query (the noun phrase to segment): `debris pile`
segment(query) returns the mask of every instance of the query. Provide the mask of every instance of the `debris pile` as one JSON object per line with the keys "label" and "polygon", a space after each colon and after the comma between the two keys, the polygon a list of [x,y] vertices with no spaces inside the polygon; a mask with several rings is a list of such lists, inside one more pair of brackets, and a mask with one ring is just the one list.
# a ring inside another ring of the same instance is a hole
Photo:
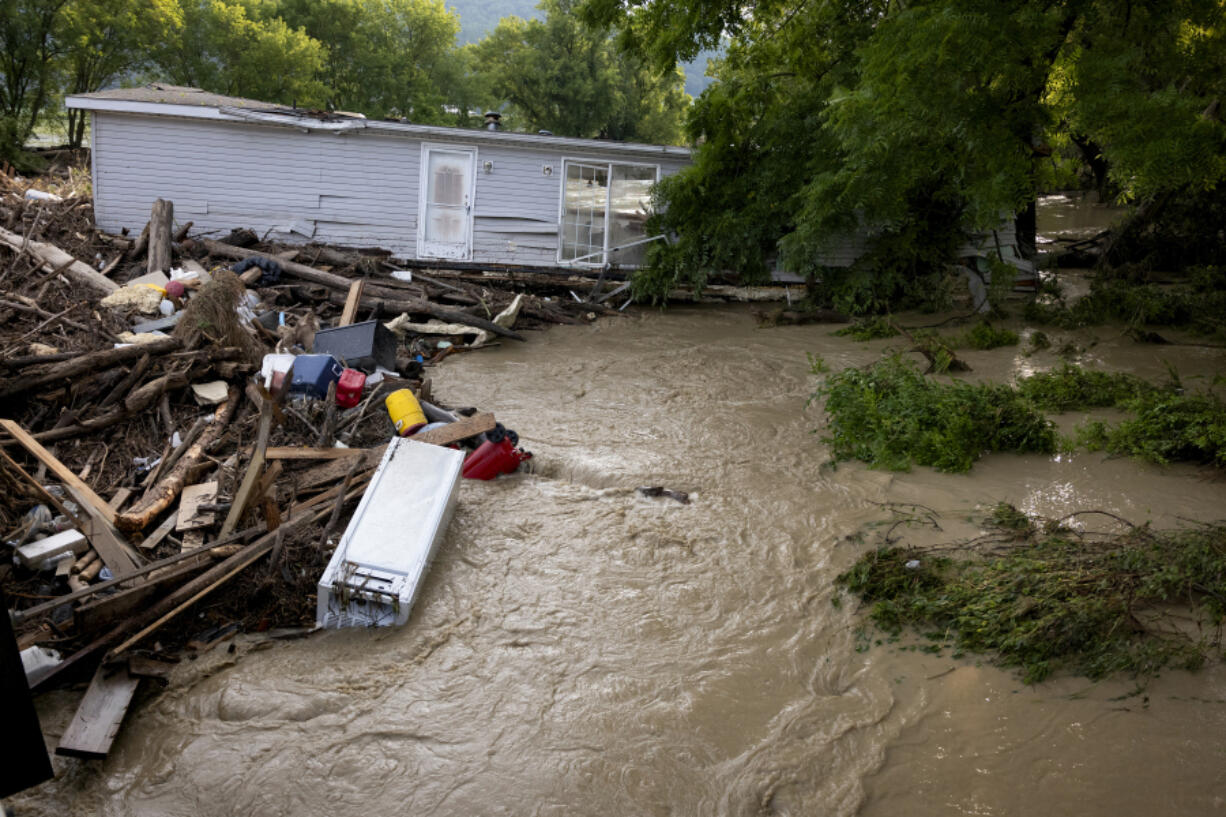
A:
{"label": "debris pile", "polygon": [[[363,548],[359,516],[368,530],[381,530],[364,494],[393,462],[445,460],[450,487],[431,496],[439,511],[419,539],[421,553],[432,554],[449,513],[458,476],[488,480],[513,471],[531,456],[489,411],[443,408],[431,393],[430,369],[450,355],[522,337],[522,331],[557,323],[582,323],[611,312],[603,278],[576,294],[574,277],[521,270],[409,269],[384,255],[325,247],[270,247],[246,230],[221,239],[191,236],[191,224],[176,224],[171,201],[154,202],[149,223],[139,236],[108,236],[93,227],[88,185],[67,185],[62,195],[0,173],[0,429],[1,543],[0,582],[33,687],[94,675],[78,718],[60,745],[62,755],[104,756],[116,731],[97,728],[109,718],[117,728],[141,676],[164,677],[173,663],[243,632],[274,631],[326,623],[316,607],[316,583],[329,571],[321,597],[377,603],[377,567],[362,563],[366,585],[353,589],[358,563],[340,557]],[[410,605],[416,587],[397,587]],[[332,617],[376,624],[373,617]]]}

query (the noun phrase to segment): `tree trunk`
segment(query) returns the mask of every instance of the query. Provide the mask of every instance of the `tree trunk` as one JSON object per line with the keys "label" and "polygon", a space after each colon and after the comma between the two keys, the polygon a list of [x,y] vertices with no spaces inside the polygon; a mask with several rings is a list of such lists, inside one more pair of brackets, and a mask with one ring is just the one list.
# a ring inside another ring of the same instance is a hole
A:
{"label": "tree trunk", "polygon": [[173,203],[159,198],[154,204],[151,212],[147,266],[147,273],[168,272],[171,267],[171,245],[173,226]]}

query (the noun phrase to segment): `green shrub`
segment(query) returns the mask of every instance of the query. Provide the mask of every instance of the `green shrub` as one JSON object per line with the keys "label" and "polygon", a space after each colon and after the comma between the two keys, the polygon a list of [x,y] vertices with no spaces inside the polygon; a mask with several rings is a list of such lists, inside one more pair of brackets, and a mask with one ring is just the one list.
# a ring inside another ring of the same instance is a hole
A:
{"label": "green shrub", "polygon": [[1064,363],[1061,368],[1023,378],[1018,383],[1018,392],[1030,400],[1039,408],[1047,411],[1062,412],[1083,408],[1120,406],[1130,400],[1158,389],[1132,374],[1092,371]]}
{"label": "green shrub", "polygon": [[1012,330],[995,328],[986,322],[981,322],[957,337],[953,344],[958,348],[971,348],[979,350],[987,350],[1007,346],[1017,345],[1020,337]]}
{"label": "green shrub", "polygon": [[925,378],[912,363],[895,354],[865,369],[848,369],[828,377],[813,397],[825,399],[829,443],[835,460],[859,459],[873,466],[905,471],[915,464],[956,472],[966,471],[984,452],[999,451],[1051,453],[1057,449],[1054,426],[1009,386],[958,382],[942,383]]}
{"label": "green shrub", "polygon": [[1220,397],[1210,393],[1182,394],[1154,389],[1124,403],[1123,407],[1136,416],[1115,424],[1095,420],[1078,429],[1078,441],[1092,450],[1104,450],[1113,454],[1139,457],[1160,464],[1183,461],[1215,465],[1226,469],[1226,406]]}

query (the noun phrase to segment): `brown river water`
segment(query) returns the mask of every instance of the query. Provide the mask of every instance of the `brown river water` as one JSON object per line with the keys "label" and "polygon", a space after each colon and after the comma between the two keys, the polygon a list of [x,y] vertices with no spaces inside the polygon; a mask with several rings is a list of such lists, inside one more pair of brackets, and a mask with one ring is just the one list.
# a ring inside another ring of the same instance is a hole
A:
{"label": "brown river water", "polygon": [[[872,361],[894,341],[856,343],[819,326],[758,329],[745,307],[693,307],[555,329],[516,344],[453,358],[435,374],[436,393],[495,411],[535,453],[534,470],[486,483],[463,481],[458,510],[410,620],[402,629],[329,631],[296,641],[241,640],[236,654],[220,649],[183,666],[174,685],[141,695],[105,762],[57,759],[58,779],[15,800],[20,814],[187,815],[957,815],[1190,815],[1226,813],[1226,668],[1165,673],[1138,696],[1126,680],[1097,683],[1064,677],[1032,688],[986,662],[873,645],[853,599],[836,607],[834,579],[864,551],[846,536],[885,515],[882,502],[917,502],[941,512],[942,536],[952,539],[977,532],[973,517],[1001,499],[1049,516],[1093,507],[1160,524],[1226,518],[1226,482],[1191,466],[1161,468],[1096,454],[986,457],[966,475],[875,472],[856,462],[828,468],[805,353],[820,353],[833,369]],[[1141,346],[1102,329],[1083,362],[1160,379],[1169,360],[1190,383],[1226,370],[1221,349]],[[1056,364],[1048,352],[1025,358],[1018,347],[966,354],[978,377],[1003,378]],[[80,692],[43,695],[39,706],[50,743],[64,730]],[[646,484],[689,491],[691,505],[636,494]]]}

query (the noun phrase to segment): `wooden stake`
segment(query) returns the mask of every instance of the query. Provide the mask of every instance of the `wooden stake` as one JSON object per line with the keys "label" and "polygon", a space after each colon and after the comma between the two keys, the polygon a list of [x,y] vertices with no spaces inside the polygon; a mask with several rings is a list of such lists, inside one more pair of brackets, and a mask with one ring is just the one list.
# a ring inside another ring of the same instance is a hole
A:
{"label": "wooden stake", "polygon": [[338,326],[346,326],[352,324],[355,320],[357,316],[359,305],[365,285],[365,279],[360,279],[353,282],[350,286],[345,304]]}

